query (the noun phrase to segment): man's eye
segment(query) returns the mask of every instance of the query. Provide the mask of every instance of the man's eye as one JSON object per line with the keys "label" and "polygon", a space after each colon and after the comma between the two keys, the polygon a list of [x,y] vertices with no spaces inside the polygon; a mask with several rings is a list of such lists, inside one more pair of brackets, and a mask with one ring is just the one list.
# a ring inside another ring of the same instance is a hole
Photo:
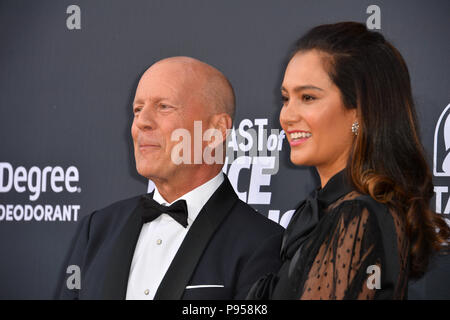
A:
{"label": "man's eye", "polygon": [[133,111],[133,112],[135,115],[141,111],[141,108],[135,108]]}
{"label": "man's eye", "polygon": [[160,105],[160,109],[165,110],[171,109],[172,107],[170,105],[162,104]]}
{"label": "man's eye", "polygon": [[287,102],[289,99],[289,98],[285,96],[281,96],[281,101],[282,99],[283,104]]}

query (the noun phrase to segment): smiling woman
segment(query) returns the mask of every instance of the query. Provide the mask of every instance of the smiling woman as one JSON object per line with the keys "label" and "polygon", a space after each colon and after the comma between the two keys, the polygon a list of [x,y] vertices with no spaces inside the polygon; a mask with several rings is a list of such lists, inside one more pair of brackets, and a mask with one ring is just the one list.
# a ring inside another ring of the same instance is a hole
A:
{"label": "smiling woman", "polygon": [[294,55],[287,67],[281,89],[283,100],[283,107],[280,114],[280,122],[283,128],[288,134],[288,138],[291,148],[291,160],[294,164],[316,166],[321,177],[322,187],[326,184],[330,177],[345,167],[353,139],[353,134],[349,129],[356,120],[356,109],[346,109],[343,104],[339,89],[331,80],[323,66],[324,53],[316,49],[304,52],[301,51]]}
{"label": "smiling woman", "polygon": [[254,285],[248,296],[253,299],[406,299],[408,279],[421,277],[427,268],[430,257],[448,243],[450,229],[442,218],[428,208],[433,192],[431,176],[419,137],[408,69],[401,55],[380,33],[368,31],[364,25],[354,21],[315,27],[299,40],[287,66],[281,88],[283,106],[280,115],[280,122],[287,135],[291,148],[290,160],[297,165],[315,166],[321,180],[321,186],[299,205],[285,233],[281,250],[283,265],[277,274],[267,275]]}

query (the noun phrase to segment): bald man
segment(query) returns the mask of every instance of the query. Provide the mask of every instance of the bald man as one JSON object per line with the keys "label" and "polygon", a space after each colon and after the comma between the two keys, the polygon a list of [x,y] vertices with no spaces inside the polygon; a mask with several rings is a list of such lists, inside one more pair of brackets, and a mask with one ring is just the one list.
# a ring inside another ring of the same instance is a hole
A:
{"label": "bald man", "polygon": [[[252,284],[265,274],[277,271],[280,265],[279,254],[283,230],[280,226],[258,213],[238,198],[226,176],[222,172],[224,153],[223,148],[228,130],[231,128],[235,110],[235,99],[232,86],[223,74],[211,66],[190,57],[171,57],[155,63],[143,74],[138,85],[133,105],[134,118],[131,130],[134,146],[134,154],[138,173],[155,183],[155,192],[120,201],[83,218],[63,270],[56,297],[64,299],[241,299],[245,298]],[[200,124],[203,132],[215,132],[214,140],[194,142],[194,128]],[[80,288],[74,287],[72,275],[64,273],[70,265],[79,266],[81,274]],[[178,133],[188,133],[189,149],[176,152],[180,139],[173,139]],[[198,152],[202,158],[208,147],[216,161],[198,161]]]}

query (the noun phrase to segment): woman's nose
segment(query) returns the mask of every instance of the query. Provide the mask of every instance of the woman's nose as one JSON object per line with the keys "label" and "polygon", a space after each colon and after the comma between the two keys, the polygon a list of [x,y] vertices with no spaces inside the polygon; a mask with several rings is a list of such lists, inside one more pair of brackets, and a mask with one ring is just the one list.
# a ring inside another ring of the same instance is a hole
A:
{"label": "woman's nose", "polygon": [[299,110],[294,107],[296,106],[294,106],[288,102],[288,103],[285,104],[281,110],[280,115],[280,124],[283,126],[287,126],[293,123],[297,122],[301,120],[301,116]]}

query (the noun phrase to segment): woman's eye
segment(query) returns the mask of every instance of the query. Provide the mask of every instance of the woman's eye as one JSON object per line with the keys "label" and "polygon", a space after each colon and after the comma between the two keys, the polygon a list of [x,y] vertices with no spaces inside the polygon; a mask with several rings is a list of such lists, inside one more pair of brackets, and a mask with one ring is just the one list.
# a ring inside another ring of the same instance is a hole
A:
{"label": "woman's eye", "polygon": [[289,100],[288,97],[284,96],[282,96],[281,99],[283,104],[287,102]]}
{"label": "woman's eye", "polygon": [[302,100],[308,102],[316,99],[314,98],[316,97],[314,97],[310,95],[305,94],[303,95],[302,96]]}

